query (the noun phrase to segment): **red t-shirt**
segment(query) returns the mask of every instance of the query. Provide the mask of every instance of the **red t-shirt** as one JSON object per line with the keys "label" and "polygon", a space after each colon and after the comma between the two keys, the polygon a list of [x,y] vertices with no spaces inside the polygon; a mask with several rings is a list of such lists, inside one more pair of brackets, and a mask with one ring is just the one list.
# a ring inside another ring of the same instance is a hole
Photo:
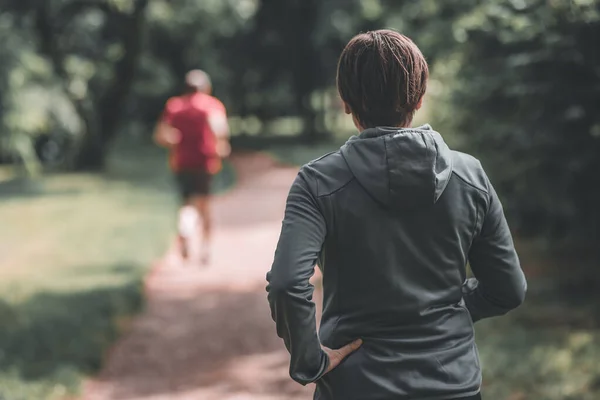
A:
{"label": "red t-shirt", "polygon": [[181,135],[181,140],[172,150],[170,156],[170,166],[176,172],[192,170],[202,170],[217,174],[221,167],[221,162],[216,150],[216,138],[210,127],[208,120],[209,115],[213,112],[225,113],[225,107],[217,98],[201,93],[174,97],[168,100],[161,120],[179,131]]}

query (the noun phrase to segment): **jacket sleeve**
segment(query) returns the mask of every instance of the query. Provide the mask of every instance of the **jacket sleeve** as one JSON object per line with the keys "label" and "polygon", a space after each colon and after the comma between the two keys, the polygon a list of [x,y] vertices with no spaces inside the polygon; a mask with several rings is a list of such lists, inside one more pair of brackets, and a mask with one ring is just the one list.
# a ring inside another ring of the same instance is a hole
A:
{"label": "jacket sleeve", "polygon": [[315,305],[312,301],[314,287],[309,283],[326,235],[326,224],[308,184],[310,178],[304,169],[299,174],[293,184],[288,197],[282,228],[271,271],[267,275],[267,289],[272,318],[276,323],[277,333],[283,340],[291,355],[290,376],[296,381],[304,385],[318,380],[328,368],[329,359],[322,349],[316,328]]}
{"label": "jacket sleeve", "polygon": [[469,253],[469,261],[474,278],[468,278],[463,287],[463,297],[474,322],[484,318],[502,315],[519,306],[524,300],[527,288],[527,283],[518,258],[510,231],[499,199],[493,187],[488,181],[489,194],[487,211],[484,216],[479,234],[475,237]]}

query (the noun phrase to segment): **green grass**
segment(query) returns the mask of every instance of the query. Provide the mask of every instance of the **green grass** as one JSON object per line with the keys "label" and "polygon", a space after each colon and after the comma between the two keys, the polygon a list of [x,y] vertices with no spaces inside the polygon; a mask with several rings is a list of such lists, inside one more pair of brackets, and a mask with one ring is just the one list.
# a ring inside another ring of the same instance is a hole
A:
{"label": "green grass", "polygon": [[[505,316],[480,322],[476,326],[476,336],[484,372],[484,392],[488,398],[516,400],[524,399],[543,400],[591,400],[600,398],[600,339],[598,303],[598,294],[588,296],[584,303],[576,295],[562,289],[549,269],[546,276],[537,275],[529,278],[530,292],[524,305]],[[523,263],[526,272],[531,266],[532,260]]]}
{"label": "green grass", "polygon": [[[143,305],[142,278],[153,262],[166,251],[173,233],[178,200],[168,172],[164,152],[147,146],[140,145],[127,149],[115,149],[105,174],[56,174],[33,180],[11,179],[5,173],[0,185],[0,330],[0,396],[3,400],[56,399],[76,392],[82,377],[98,370],[108,347],[114,342],[132,315],[140,311]],[[228,164],[216,182],[217,189],[222,190],[233,182],[233,172]]]}

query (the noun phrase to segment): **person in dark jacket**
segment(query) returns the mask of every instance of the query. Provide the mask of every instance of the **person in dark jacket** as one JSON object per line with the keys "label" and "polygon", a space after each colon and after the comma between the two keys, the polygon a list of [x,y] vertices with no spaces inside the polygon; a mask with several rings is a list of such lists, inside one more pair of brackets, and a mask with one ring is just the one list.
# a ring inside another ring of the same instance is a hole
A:
{"label": "person in dark jacket", "polygon": [[[500,202],[478,159],[449,149],[441,136],[428,125],[411,127],[413,116],[422,104],[429,70],[421,51],[409,38],[391,30],[379,30],[358,35],[350,41],[340,56],[337,79],[339,93],[360,134],[349,139],[340,149],[303,166],[291,188],[272,269],[267,275],[268,299],[278,332],[291,355],[290,376],[301,384],[316,382],[315,400],[480,399],[481,371],[474,335],[474,323],[484,318],[503,315],[523,303],[527,285]],[[317,263],[323,274],[323,313],[318,334],[310,279]],[[466,264],[470,264],[474,277],[467,279]]]}

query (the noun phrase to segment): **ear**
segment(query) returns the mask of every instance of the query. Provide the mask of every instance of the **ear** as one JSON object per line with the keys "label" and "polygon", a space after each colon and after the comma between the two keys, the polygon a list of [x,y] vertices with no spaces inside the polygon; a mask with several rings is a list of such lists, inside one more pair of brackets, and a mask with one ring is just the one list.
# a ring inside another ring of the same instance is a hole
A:
{"label": "ear", "polygon": [[343,102],[344,106],[344,110],[346,114],[352,114],[352,112],[350,106],[345,102]]}
{"label": "ear", "polygon": [[423,101],[424,97],[423,95],[419,101],[416,106],[416,110],[419,110],[422,106]]}

